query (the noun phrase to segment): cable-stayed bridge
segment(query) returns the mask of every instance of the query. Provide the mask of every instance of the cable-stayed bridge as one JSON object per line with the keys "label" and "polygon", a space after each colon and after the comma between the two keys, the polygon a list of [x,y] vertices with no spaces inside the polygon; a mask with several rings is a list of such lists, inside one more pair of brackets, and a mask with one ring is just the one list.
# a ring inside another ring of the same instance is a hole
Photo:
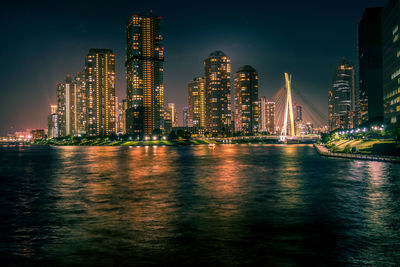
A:
{"label": "cable-stayed bridge", "polygon": [[[278,90],[272,98],[275,103],[275,124],[277,127],[277,135],[279,135],[281,141],[304,138],[304,133],[299,130],[300,125],[308,124],[315,128],[322,128],[326,124],[326,120],[316,106],[299,92],[292,87],[292,76],[285,72],[285,85]],[[300,110],[293,110],[300,104]],[[301,115],[297,114],[301,111]]]}

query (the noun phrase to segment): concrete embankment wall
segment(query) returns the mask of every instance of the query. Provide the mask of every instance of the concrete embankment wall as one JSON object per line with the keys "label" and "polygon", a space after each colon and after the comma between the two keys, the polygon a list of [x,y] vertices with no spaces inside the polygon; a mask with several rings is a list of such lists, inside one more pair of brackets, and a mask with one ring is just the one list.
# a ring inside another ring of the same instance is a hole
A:
{"label": "concrete embankment wall", "polygon": [[382,161],[396,163],[400,163],[400,157],[391,156],[375,155],[356,154],[344,153],[335,153],[331,152],[325,147],[320,145],[314,144],[314,146],[319,154],[323,156],[332,157],[343,158],[354,159],[365,160]]}

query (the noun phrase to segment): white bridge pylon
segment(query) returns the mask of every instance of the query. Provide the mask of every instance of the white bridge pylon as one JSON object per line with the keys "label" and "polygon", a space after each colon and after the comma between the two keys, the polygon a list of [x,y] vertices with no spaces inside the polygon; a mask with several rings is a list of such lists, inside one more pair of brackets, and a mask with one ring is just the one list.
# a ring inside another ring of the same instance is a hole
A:
{"label": "white bridge pylon", "polygon": [[[291,74],[289,77],[289,74],[285,72],[285,80],[286,94],[285,113],[284,122],[281,133],[280,139],[281,141],[285,141],[287,137],[290,137],[295,136],[295,130],[293,113],[293,109],[291,91]],[[290,124],[288,128],[288,115]]]}

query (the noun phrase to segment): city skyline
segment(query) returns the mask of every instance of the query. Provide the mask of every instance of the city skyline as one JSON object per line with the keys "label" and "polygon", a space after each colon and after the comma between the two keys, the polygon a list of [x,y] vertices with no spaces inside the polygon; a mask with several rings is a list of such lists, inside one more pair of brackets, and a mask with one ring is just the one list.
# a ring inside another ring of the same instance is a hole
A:
{"label": "city skyline", "polygon": [[[91,6],[87,3],[82,3],[77,10],[66,7],[64,11],[55,5],[39,4],[33,7],[28,4],[17,13],[16,7],[10,6],[5,7],[9,12],[3,17],[11,27],[6,29],[6,34],[23,22],[30,19],[32,9],[38,11],[32,24],[37,30],[34,35],[28,33],[24,36],[9,34],[9,42],[3,45],[2,51],[11,50],[11,53],[2,54],[8,67],[1,73],[4,86],[1,91],[3,96],[0,124],[0,129],[4,135],[14,126],[13,131],[28,128],[45,128],[47,124],[48,106],[56,103],[55,84],[63,80],[68,73],[74,74],[83,63],[82,57],[90,48],[97,47],[111,49],[116,53],[116,94],[119,99],[125,99],[126,87],[124,61],[125,47],[125,23],[132,14],[152,9],[154,13],[164,17],[163,32],[165,36],[166,58],[164,79],[165,83],[165,103],[172,102],[177,103],[177,111],[187,105],[187,84],[194,77],[202,75],[203,61],[210,52],[221,49],[232,61],[232,69],[236,71],[241,65],[250,64],[258,70],[260,77],[260,96],[270,97],[284,84],[282,73],[287,70],[296,78],[292,88],[300,90],[312,100],[327,118],[326,97],[331,85],[331,74],[334,66],[343,55],[356,64],[356,27],[364,9],[373,6],[383,6],[387,1],[366,1],[361,4],[356,2],[349,4],[348,9],[339,16],[334,12],[340,9],[331,2],[323,6],[316,2],[310,2],[306,7],[296,3],[292,4],[299,7],[299,13],[289,11],[287,21],[282,21],[276,25],[272,23],[285,9],[282,3],[260,4],[259,10],[251,8],[252,13],[236,8],[233,4],[214,7],[216,11],[226,8],[226,13],[203,11],[203,16],[209,16],[210,20],[202,26],[195,22],[198,15],[192,7],[182,5],[189,12],[183,13],[170,7],[165,9],[165,4],[155,2],[145,6],[136,5],[131,7],[127,2],[118,2],[110,9],[120,12],[102,22],[95,23],[82,15]],[[318,25],[310,24],[310,20],[300,19],[313,10],[319,10],[321,14],[314,16],[330,15]],[[33,51],[21,53],[15,53],[22,43],[29,44]],[[16,79],[17,71],[23,65],[27,70],[23,79]],[[78,18],[78,22],[64,21],[69,10],[73,17]],[[334,40],[333,35],[337,30],[343,33],[341,40]],[[101,23],[110,24],[100,33]],[[313,43],[320,47],[315,50],[308,46]],[[44,25],[47,20],[53,21],[51,26]],[[57,12],[57,17],[50,12],[53,8]],[[44,18],[38,19],[42,12],[46,13]],[[36,70],[38,64],[42,67],[40,72]],[[19,43],[14,48],[10,47],[12,43]],[[182,26],[178,23],[183,21],[188,25]],[[63,49],[54,51],[60,44]],[[292,21],[300,20],[294,27]],[[57,33],[51,39],[49,33]],[[72,41],[65,45],[66,38]],[[248,31],[248,27],[254,27],[253,31]],[[182,115],[177,119],[182,123]],[[55,30],[61,29],[62,35]],[[94,7],[105,13],[100,7]],[[300,38],[303,33],[307,38]],[[21,94],[27,99],[20,99]],[[25,61],[18,60],[22,56]]]}

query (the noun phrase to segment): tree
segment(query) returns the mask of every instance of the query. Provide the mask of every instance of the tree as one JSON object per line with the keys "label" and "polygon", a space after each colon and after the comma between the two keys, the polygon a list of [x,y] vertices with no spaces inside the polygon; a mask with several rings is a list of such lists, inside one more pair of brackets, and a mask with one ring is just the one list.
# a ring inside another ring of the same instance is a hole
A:
{"label": "tree", "polygon": [[191,139],[191,132],[187,131],[185,131],[184,134],[184,139],[188,139],[187,140]]}
{"label": "tree", "polygon": [[175,131],[172,130],[168,136],[168,140],[171,141],[176,140],[178,137],[175,132]]}
{"label": "tree", "polygon": [[184,131],[181,129],[180,128],[177,132],[177,136],[180,138],[184,138]]}
{"label": "tree", "polygon": [[346,146],[343,151],[345,153],[351,153],[351,146],[350,145],[346,145]]}

